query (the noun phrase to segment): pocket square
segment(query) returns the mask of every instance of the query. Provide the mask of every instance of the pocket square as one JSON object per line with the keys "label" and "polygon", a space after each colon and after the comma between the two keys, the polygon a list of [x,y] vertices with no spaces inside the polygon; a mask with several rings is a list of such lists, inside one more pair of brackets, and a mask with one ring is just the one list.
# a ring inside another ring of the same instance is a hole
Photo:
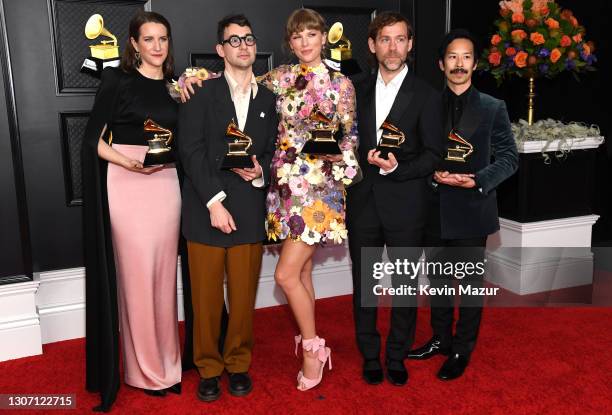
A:
{"label": "pocket square", "polygon": [[260,118],[264,118],[265,117],[265,113],[263,112],[260,113]]}

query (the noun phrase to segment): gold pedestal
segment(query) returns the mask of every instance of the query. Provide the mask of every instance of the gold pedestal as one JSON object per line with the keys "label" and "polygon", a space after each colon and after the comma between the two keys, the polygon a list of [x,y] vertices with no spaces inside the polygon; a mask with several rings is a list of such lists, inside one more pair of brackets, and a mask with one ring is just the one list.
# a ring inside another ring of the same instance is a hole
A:
{"label": "gold pedestal", "polygon": [[529,81],[528,106],[528,125],[532,126],[534,119],[534,109],[535,95],[536,97],[535,90],[535,78],[530,76]]}

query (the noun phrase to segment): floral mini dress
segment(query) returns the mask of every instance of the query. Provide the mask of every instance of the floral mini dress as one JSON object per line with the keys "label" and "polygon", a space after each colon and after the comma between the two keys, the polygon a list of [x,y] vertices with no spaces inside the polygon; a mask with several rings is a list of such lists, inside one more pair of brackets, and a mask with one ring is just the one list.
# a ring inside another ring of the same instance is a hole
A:
{"label": "floral mini dress", "polygon": [[[277,95],[276,108],[280,118],[276,148],[271,167],[271,181],[266,201],[267,209],[266,227],[268,239],[275,241],[289,238],[309,244],[341,243],[348,237],[345,222],[345,186],[350,184],[358,173],[358,166],[355,154],[358,142],[355,108],[355,94],[353,85],[347,77],[321,64],[313,68],[302,65],[282,65],[263,76],[258,80]],[[342,137],[339,143],[343,154],[343,160],[334,163],[300,152],[316,123],[309,117],[315,107],[329,118],[334,126],[342,131]]]}

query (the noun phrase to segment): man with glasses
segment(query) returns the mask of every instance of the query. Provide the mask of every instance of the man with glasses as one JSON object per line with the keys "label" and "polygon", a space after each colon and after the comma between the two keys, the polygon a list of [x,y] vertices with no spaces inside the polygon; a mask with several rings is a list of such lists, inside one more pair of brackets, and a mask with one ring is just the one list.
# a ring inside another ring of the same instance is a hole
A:
{"label": "man with glasses", "polygon": [[[248,20],[242,14],[224,17],[218,24],[216,52],[224,60],[225,68],[223,75],[208,82],[206,87],[180,108],[177,138],[180,159],[185,171],[183,191],[183,233],[188,242],[189,264],[194,314],[194,362],[201,377],[197,394],[202,401],[210,402],[218,399],[221,393],[218,381],[224,370],[228,372],[230,393],[235,396],[245,396],[252,390],[252,382],[248,374],[253,344],[252,323],[256,289],[260,271],[263,249],[265,209],[265,191],[278,123],[273,94],[264,88],[258,88],[252,69],[256,53],[256,40]],[[228,151],[229,140],[226,136],[226,129],[232,120],[252,140],[251,155],[254,167],[221,170],[220,165]],[[229,308],[229,319],[222,353],[218,346],[224,297],[224,275],[227,275],[227,289]]]}

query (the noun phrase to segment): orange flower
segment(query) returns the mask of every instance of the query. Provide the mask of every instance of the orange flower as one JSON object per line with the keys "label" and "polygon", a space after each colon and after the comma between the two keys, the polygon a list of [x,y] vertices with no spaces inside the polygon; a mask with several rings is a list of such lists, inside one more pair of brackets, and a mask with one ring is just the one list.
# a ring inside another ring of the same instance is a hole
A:
{"label": "orange flower", "polygon": [[565,19],[563,20],[568,20],[573,16],[573,12],[571,10],[565,9],[560,13],[561,18]]}
{"label": "orange flower", "polygon": [[310,206],[304,207],[302,211],[302,216],[306,225],[310,229],[315,231],[321,233],[328,229],[329,229],[331,221],[337,218],[334,212],[329,206],[319,199]]}
{"label": "orange flower", "polygon": [[525,39],[527,36],[526,32],[524,30],[518,29],[519,30],[514,30],[511,32],[511,36],[514,42],[517,43],[521,43],[523,39]]}
{"label": "orange flower", "polygon": [[493,45],[497,45],[501,42],[502,38],[497,34],[496,34],[492,36],[491,40],[491,44]]}
{"label": "orange flower", "polygon": [[530,55],[528,59],[528,65],[530,66],[534,66],[537,62],[537,58],[535,56],[531,55]]}
{"label": "orange flower", "polygon": [[587,44],[583,44],[583,52],[585,56],[589,56],[591,53],[591,49],[589,45]]}
{"label": "orange flower", "polygon": [[522,68],[526,67],[527,63],[528,54],[526,52],[522,51],[518,53],[517,53],[515,57],[514,56],[514,61],[516,65],[518,68]]}
{"label": "orange flower", "polygon": [[548,29],[559,29],[559,22],[556,20],[552,18],[549,18],[545,20],[545,24],[550,28]]}
{"label": "orange flower", "polygon": [[548,7],[546,6],[544,6],[540,9],[539,13],[543,16],[545,16],[549,14],[549,12],[550,12]]}
{"label": "orange flower", "polygon": [[499,52],[495,52],[490,54],[489,55],[488,60],[491,65],[495,66],[499,66],[501,62],[501,55]]}
{"label": "orange flower", "polygon": [[513,56],[517,53],[515,48],[511,47],[510,47],[505,50],[506,56]]}
{"label": "orange flower", "polygon": [[572,26],[576,27],[578,26],[578,22],[576,18],[572,16],[569,20],[572,25]]}
{"label": "orange flower", "polygon": [[579,33],[575,35],[571,38],[573,39],[575,43],[580,43],[582,41],[582,37],[581,33]]}
{"label": "orange flower", "polygon": [[563,47],[567,47],[571,45],[572,41],[570,37],[566,35],[565,35],[561,38],[560,42],[560,46]]}
{"label": "orange flower", "polygon": [[545,43],[545,39],[543,35],[538,32],[533,32],[532,34],[531,32],[530,38],[531,42],[535,45],[540,45]]}
{"label": "orange flower", "polygon": [[512,23],[524,23],[525,19],[524,15],[521,13],[513,13],[512,16]]}
{"label": "orange flower", "polygon": [[550,57],[550,59],[552,63],[556,63],[560,58],[562,54],[558,48],[556,48],[552,50]]}

